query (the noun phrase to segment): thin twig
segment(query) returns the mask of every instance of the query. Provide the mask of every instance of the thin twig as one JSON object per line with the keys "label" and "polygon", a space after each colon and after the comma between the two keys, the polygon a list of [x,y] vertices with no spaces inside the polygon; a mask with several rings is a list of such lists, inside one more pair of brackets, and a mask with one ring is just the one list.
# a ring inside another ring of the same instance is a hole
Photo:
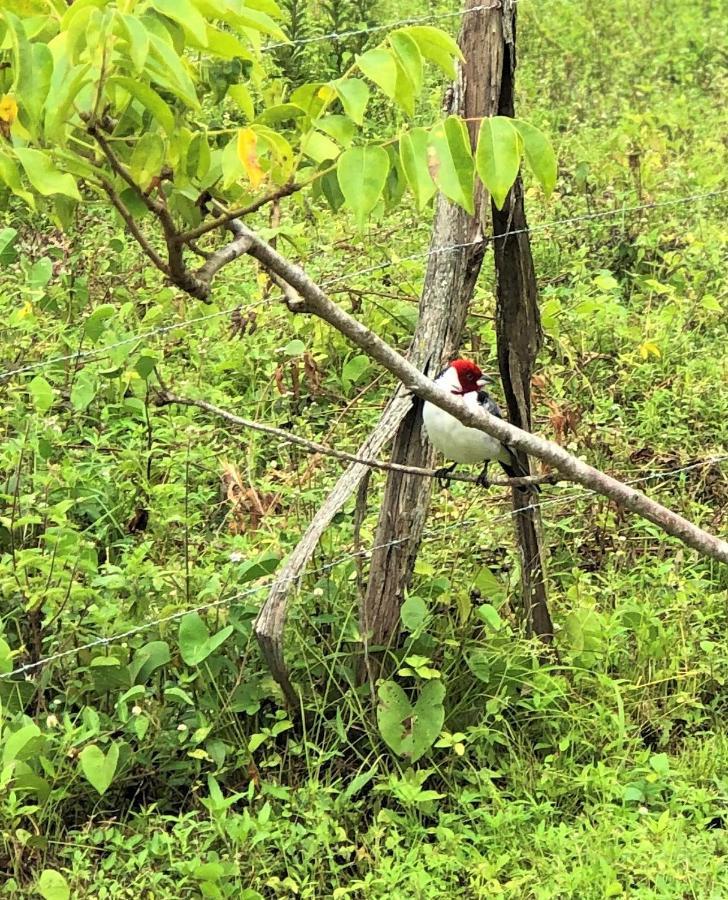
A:
{"label": "thin twig", "polygon": [[291,195],[302,189],[305,185],[291,182],[269,193],[247,205],[230,210],[222,210],[216,219],[202,223],[194,228],[177,235],[177,241],[181,244],[188,243],[210,232],[224,226],[233,220],[242,218],[255,212],[264,206],[275,201]]}
{"label": "thin twig", "polygon": [[[210,403],[178,395],[164,387],[157,395],[156,403],[161,406],[175,404],[199,408],[237,426],[267,434],[279,439],[284,443],[294,444],[315,453],[352,463],[357,463],[373,469],[396,472],[429,478],[441,477],[438,470],[398,464],[360,456],[333,448],[270,425],[240,417]],[[513,487],[522,487],[541,484],[551,484],[570,479],[554,474],[535,476],[489,479],[489,484],[494,486]],[[478,476],[452,473],[447,475],[442,475],[443,480],[471,483],[478,483]]]}

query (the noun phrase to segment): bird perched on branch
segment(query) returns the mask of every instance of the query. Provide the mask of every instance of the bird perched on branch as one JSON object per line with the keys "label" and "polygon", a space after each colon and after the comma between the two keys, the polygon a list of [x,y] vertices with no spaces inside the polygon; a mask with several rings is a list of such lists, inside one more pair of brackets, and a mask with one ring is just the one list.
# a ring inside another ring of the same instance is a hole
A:
{"label": "bird perched on branch", "polygon": [[[423,409],[423,420],[427,434],[433,446],[454,463],[437,471],[439,476],[450,474],[458,464],[484,463],[483,469],[478,478],[478,484],[484,487],[488,486],[487,472],[490,461],[497,460],[509,477],[524,477],[530,474],[521,464],[513,450],[495,438],[477,429],[466,426],[449,413],[426,400]],[[457,359],[434,380],[437,385],[462,398],[462,402],[471,409],[481,407],[492,415],[502,418],[499,407],[493,399],[483,388],[489,379],[472,360]],[[520,488],[526,492],[530,489],[539,490],[537,484]]]}

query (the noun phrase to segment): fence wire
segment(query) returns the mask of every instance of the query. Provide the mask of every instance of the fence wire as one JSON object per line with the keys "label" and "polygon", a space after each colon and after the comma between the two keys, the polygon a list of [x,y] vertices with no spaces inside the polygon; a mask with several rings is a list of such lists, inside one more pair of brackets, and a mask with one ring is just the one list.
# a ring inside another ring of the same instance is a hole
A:
{"label": "fence wire", "polygon": [[[278,49],[320,43],[329,41],[334,42],[356,36],[372,34],[392,30],[397,28],[424,24],[451,19],[460,18],[476,13],[501,8],[502,2],[496,2],[495,4],[474,6],[470,8],[409,18],[363,28],[331,32],[302,39],[267,44],[262,49],[263,53]],[[510,0],[514,5],[521,0]]]}
{"label": "fence wire", "polygon": [[[89,650],[126,640],[139,634],[168,623],[179,620],[190,613],[201,613],[226,605],[230,606],[256,594],[269,590],[276,580],[272,578],[267,581],[230,596],[182,610],[144,623],[114,635],[97,638],[84,644],[55,653],[0,674],[0,680],[8,680],[28,673],[46,665]],[[363,550],[347,553],[332,561],[314,569],[296,575],[282,584],[293,584],[307,577],[321,576],[340,566],[353,560],[370,558],[374,552],[408,542],[412,535],[407,535]],[[658,470],[624,481],[628,486],[656,479],[670,479],[697,468],[721,464],[728,461],[728,453],[669,470]],[[529,505],[489,519],[490,524],[506,521],[522,513],[533,510],[539,510],[562,503],[579,500],[600,493],[590,489],[584,489],[562,496],[549,499],[537,504]],[[427,528],[422,535],[422,541],[440,539],[451,530],[464,528],[481,524],[475,518],[452,522],[442,527]]]}

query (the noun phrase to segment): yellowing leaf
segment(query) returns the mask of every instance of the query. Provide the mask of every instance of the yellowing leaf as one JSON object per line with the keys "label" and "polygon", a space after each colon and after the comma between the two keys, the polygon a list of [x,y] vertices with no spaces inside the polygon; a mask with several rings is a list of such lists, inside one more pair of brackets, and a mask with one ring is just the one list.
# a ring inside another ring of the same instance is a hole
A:
{"label": "yellowing leaf", "polygon": [[657,358],[661,358],[661,351],[654,342],[646,341],[639,346],[639,352],[642,359],[646,359],[651,355]]}
{"label": "yellowing leaf", "polygon": [[17,118],[18,108],[16,100],[12,96],[5,94],[0,100],[0,120],[7,123],[8,125],[12,125]]}
{"label": "yellowing leaf", "polygon": [[237,148],[238,156],[250,181],[253,188],[257,188],[265,178],[265,174],[259,163],[257,151],[257,134],[250,128],[243,128],[238,131],[237,144]]}

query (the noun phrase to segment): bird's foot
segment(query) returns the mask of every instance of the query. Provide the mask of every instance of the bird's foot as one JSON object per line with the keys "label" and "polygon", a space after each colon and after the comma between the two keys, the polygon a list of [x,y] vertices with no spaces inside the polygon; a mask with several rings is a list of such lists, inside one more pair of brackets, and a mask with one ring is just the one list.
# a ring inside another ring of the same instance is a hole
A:
{"label": "bird's foot", "polygon": [[435,471],[434,476],[437,480],[440,488],[443,489],[449,486],[449,479],[447,478],[454,470],[457,464],[455,463],[448,467],[441,467]]}
{"label": "bird's foot", "polygon": [[486,465],[480,473],[477,478],[476,483],[479,487],[486,489],[490,488],[491,484],[488,477],[488,466]]}

